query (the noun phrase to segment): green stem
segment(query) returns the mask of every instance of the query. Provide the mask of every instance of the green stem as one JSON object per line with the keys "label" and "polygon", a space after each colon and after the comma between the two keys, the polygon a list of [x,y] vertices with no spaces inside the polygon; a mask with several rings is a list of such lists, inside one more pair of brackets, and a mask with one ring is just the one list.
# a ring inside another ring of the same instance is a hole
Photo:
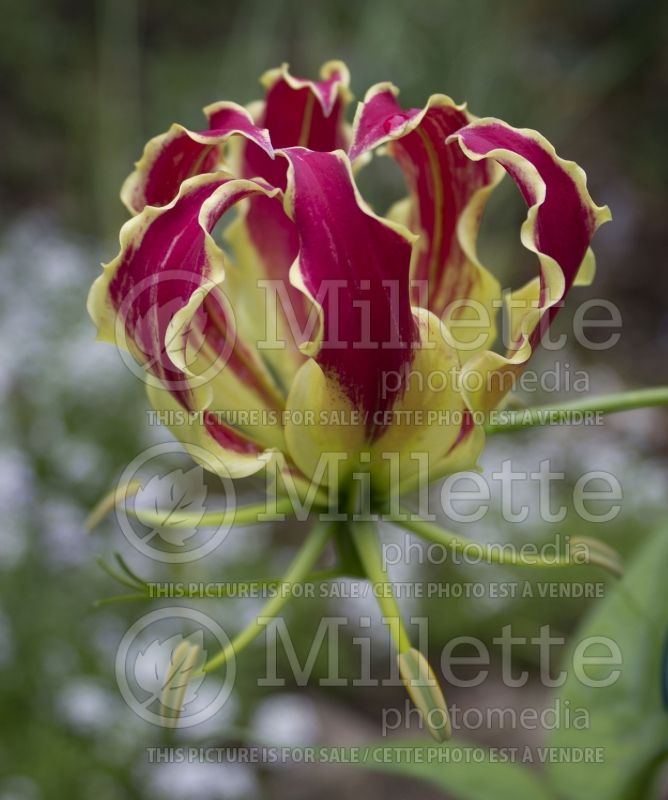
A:
{"label": "green stem", "polygon": [[100,557],[96,559],[98,566],[112,578],[119,583],[135,590],[144,588],[143,584],[135,582],[128,577],[117,572],[109,565],[105,562],[103,558]]}
{"label": "green stem", "polygon": [[98,600],[94,602],[94,607],[101,607],[107,605],[118,603],[148,600],[149,598],[148,594],[142,593],[136,593],[134,594],[130,594],[116,595]]}
{"label": "green stem", "polygon": [[[226,648],[208,661],[203,667],[203,672],[209,672],[222,666],[231,656],[235,656],[249,644],[263,631],[267,624],[266,619],[276,617],[291,597],[293,593],[295,585],[303,583],[306,578],[323,551],[330,537],[331,531],[329,525],[318,524],[311,532],[297,554],[278,586],[278,590],[274,596],[268,600],[253,622],[237,635]],[[259,622],[260,618],[265,618],[265,622]]]}
{"label": "green stem", "polygon": [[485,427],[487,435],[511,432],[537,426],[567,424],[572,414],[589,412],[606,414],[648,407],[668,406],[668,387],[645,388],[564,403],[539,406],[522,410],[499,410],[492,412],[494,421],[490,421]]}
{"label": "green stem", "polygon": [[379,536],[373,525],[369,523],[355,522],[350,525],[350,534],[356,547],[361,563],[372,586],[382,613],[400,655],[411,649],[411,642],[404,626],[392,584],[384,567],[383,562]]}
{"label": "green stem", "polygon": [[[256,505],[224,510],[206,512],[202,514],[197,512],[191,513],[179,510],[179,525],[170,523],[170,527],[189,527],[193,526],[210,527],[231,523],[232,526],[241,526],[260,523],[259,517],[270,512],[292,517],[297,513],[290,498],[277,499],[273,506],[269,506],[264,502]],[[126,507],[125,511],[128,515],[137,519],[143,524],[149,527],[159,527],[165,524],[166,515],[165,511]]]}
{"label": "green stem", "polygon": [[[556,556],[548,560],[524,555],[514,551],[507,552],[503,545],[496,546],[474,542],[444,529],[433,523],[419,519],[414,519],[414,515],[409,510],[401,508],[401,516],[389,518],[393,522],[427,540],[446,547],[467,557],[493,564],[529,567],[555,568],[579,566],[588,563],[597,565],[607,569],[615,574],[619,574],[621,566],[616,553],[606,546],[593,540],[581,541],[588,546],[589,561],[576,561],[564,556]],[[605,547],[605,558],[599,556],[598,550]]]}
{"label": "green stem", "polygon": [[114,555],[119,566],[128,578],[139,586],[146,586],[147,582],[131,569],[120,553],[116,552]]}

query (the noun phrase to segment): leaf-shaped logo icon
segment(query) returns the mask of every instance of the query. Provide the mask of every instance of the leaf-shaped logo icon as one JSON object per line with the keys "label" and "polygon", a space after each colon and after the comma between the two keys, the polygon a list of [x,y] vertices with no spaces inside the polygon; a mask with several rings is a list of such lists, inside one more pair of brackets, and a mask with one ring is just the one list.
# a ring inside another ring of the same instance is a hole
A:
{"label": "leaf-shaped logo icon", "polygon": [[232,693],[236,677],[236,661],[232,651],[222,681],[216,678],[209,679],[204,667],[210,662],[204,643],[221,653],[231,647],[231,640],[218,622],[200,611],[180,605],[153,610],[134,622],[124,634],[119,644],[115,661],[115,677],[122,696],[131,709],[144,720],[156,726],[182,729],[192,727],[211,717],[223,707]]}
{"label": "leaf-shaped logo icon", "polygon": [[184,547],[187,541],[196,535],[198,526],[204,514],[207,489],[202,468],[196,465],[186,472],[180,469],[175,470],[164,476],[153,476],[136,495],[137,505],[151,497],[150,504],[160,519],[159,523],[143,541],[148,542],[156,536],[174,547]]}
{"label": "leaf-shaped logo icon", "polygon": [[176,634],[162,641],[156,640],[138,654],[134,664],[134,675],[137,685],[150,695],[143,703],[146,708],[159,698],[161,705],[165,708],[178,713],[195,699],[205,676],[198,668],[207,656],[203,647],[204,641],[202,630],[198,630],[186,637]]}

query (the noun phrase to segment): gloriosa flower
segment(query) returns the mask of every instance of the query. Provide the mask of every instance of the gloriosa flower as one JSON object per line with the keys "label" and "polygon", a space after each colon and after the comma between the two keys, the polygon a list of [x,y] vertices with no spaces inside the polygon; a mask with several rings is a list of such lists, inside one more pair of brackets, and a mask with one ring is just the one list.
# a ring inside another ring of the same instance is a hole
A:
{"label": "gloriosa flower", "polygon": [[[432,95],[423,108],[402,109],[395,86],[385,82],[372,87],[357,108],[352,129],[345,119],[351,97],[347,67],[336,60],[323,65],[319,82],[294,78],[285,65],[264,74],[265,100],[246,107],[223,101],[206,107],[207,129],[192,131],[176,124],[150,142],[122,190],[122,199],[133,216],[120,231],[121,249],[92,286],[88,308],[102,339],[126,348],[147,373],[150,401],[199,461],[202,450],[213,454],[223,473],[239,478],[276,465],[277,492],[316,485],[319,501],[333,484],[344,503],[351,503],[352,475],[367,474],[371,506],[380,509],[421,482],[475,467],[485,439],[478,414],[499,407],[572,286],[592,280],[594,263],[589,241],[610,212],[592,203],[581,168],[560,158],[542,135],[489,118],[478,119],[444,95]],[[504,302],[500,284],[477,259],[476,240],[486,202],[505,172],[514,180],[529,208],[520,241],[538,257],[538,276],[509,297],[510,335],[504,356],[492,349],[498,336],[495,318]],[[380,148],[401,168],[409,194],[383,217],[370,210],[356,186],[355,175]],[[377,573],[376,554],[360,543],[360,557],[367,574]],[[233,208],[237,214],[224,231],[225,248],[216,242],[215,226]]]}
{"label": "gloriosa flower", "polygon": [[[560,159],[543,136],[493,119],[478,119],[444,95],[433,95],[422,109],[402,109],[391,83],[373,86],[357,109],[352,133],[345,120],[349,77],[343,63],[325,63],[319,83],[295,79],[284,66],[264,74],[265,101],[246,108],[223,101],[205,108],[209,129],[195,133],[177,125],[149,142],[121,197],[134,216],[121,231],[121,250],[92,288],[88,306],[102,338],[126,346],[153,377],[148,393],[156,409],[204,412],[190,425],[173,427],[177,437],[212,451],[232,477],[246,476],[264,468],[271,453],[282,454],[282,466],[296,475],[325,482],[335,473],[322,465],[322,453],[345,454],[345,471],[360,468],[361,453],[380,495],[410,483],[420,468],[431,478],[474,466],[483,443],[481,428],[465,410],[495,408],[513,383],[506,379],[521,370],[572,284],[592,278],[591,236],[609,213],[591,202],[580,167]],[[478,262],[475,243],[482,211],[505,168],[530,206],[521,241],[538,256],[540,275],[512,296],[512,341],[506,357],[491,352],[502,295],[498,281]],[[371,212],[357,190],[353,173],[381,144],[402,170],[410,193],[383,218]],[[232,260],[210,235],[220,218],[236,205],[239,213],[225,234],[233,253]],[[399,453],[399,487],[388,481],[383,453]]]}

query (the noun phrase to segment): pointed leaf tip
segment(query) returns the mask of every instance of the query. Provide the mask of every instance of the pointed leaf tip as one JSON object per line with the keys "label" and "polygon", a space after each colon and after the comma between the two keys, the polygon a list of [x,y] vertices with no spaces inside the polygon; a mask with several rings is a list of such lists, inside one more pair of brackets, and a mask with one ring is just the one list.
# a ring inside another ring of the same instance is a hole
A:
{"label": "pointed leaf tip", "polygon": [[618,577],[623,577],[624,573],[624,564],[618,552],[608,545],[601,541],[590,537],[571,537],[570,544],[571,551],[574,549],[584,549],[584,562],[579,562],[598,566]]}
{"label": "pointed leaf tip", "polygon": [[412,648],[398,655],[398,664],[402,680],[409,695],[420,712],[429,732],[436,741],[443,742],[451,738],[452,734],[451,723],[445,699],[436,677],[424,655],[414,648]]}
{"label": "pointed leaf tip", "polygon": [[204,677],[204,672],[200,670],[197,676],[197,667],[204,654],[201,631],[180,641],[172,651],[163,687],[160,693],[160,700],[161,712],[167,719],[170,727],[176,727],[182,711],[187,702],[193,699]]}

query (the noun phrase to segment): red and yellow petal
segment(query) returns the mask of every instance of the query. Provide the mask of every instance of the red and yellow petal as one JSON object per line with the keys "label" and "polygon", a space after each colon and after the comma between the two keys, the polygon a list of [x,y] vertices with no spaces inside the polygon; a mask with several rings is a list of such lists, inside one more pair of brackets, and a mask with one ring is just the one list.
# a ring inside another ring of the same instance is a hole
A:
{"label": "red and yellow petal", "polygon": [[495,317],[501,294],[499,283],[479,262],[476,252],[476,241],[481,217],[489,195],[504,173],[494,162],[474,163],[446,139],[473,120],[464,105],[457,105],[446,95],[433,95],[423,109],[402,109],[396,98],[398,91],[393,85],[385,83],[371,88],[358,108],[354,125],[350,156],[355,160],[381,145],[401,166],[410,191],[409,198],[391,212],[395,219],[398,215],[411,229],[420,235],[420,247],[413,274],[415,304],[428,308],[448,324],[452,340],[465,360],[490,346],[496,337]]}
{"label": "red and yellow petal", "polygon": [[[419,333],[419,343],[406,378],[406,387],[387,415],[387,426],[371,447],[371,469],[377,492],[389,495],[396,494],[400,486],[433,480],[445,461],[460,443],[460,435],[464,421],[469,419],[459,380],[460,374],[460,360],[458,352],[452,345],[445,325],[433,314],[425,309],[416,309],[413,314]],[[461,461],[469,468],[475,464],[476,454]]]}
{"label": "red and yellow petal", "polygon": [[[352,401],[335,375],[327,372],[312,358],[298,372],[287,401],[286,441],[290,455],[302,471],[317,483],[345,485],[354,473],[369,472],[372,494],[377,498],[396,496],[443,475],[450,465],[458,469],[471,469],[475,466],[484,441],[484,434],[479,426],[474,427],[459,385],[460,363],[458,353],[448,342],[447,330],[439,319],[425,309],[414,309],[414,320],[420,341],[415,344],[413,359],[406,374],[383,374],[384,390],[395,398],[392,407],[366,412]],[[368,434],[368,420],[374,421],[377,436],[371,440]],[[395,393],[398,384],[403,384],[401,394]]]}
{"label": "red and yellow petal", "polygon": [[225,276],[224,256],[209,234],[218,220],[230,207],[255,192],[274,197],[277,191],[258,181],[235,179],[221,172],[194,177],[183,183],[176,198],[165,207],[147,207],[122,228],[120,253],[104,270],[89,294],[89,311],[98,328],[100,338],[129,350],[146,372],[155,397],[164,406],[171,404],[190,414],[199,413],[200,435],[229,454],[235,470],[260,469],[264,450],[282,444],[280,429],[275,426],[265,429],[252,426],[247,430],[227,420],[226,413],[244,408],[261,411],[282,407],[283,398],[255,349],[238,337],[233,312],[219,288]]}
{"label": "red and yellow petal", "polygon": [[[222,477],[234,479],[247,477],[256,473],[266,467],[270,460],[275,457],[276,449],[262,446],[232,426],[220,422],[218,413],[208,413],[204,409],[193,415],[184,414],[183,408],[171,392],[157,385],[149,384],[147,390],[149,401],[165,425],[199,464],[205,469],[217,473]],[[205,406],[205,400],[197,405]]]}
{"label": "red and yellow petal", "polygon": [[411,308],[408,281],[415,239],[405,228],[372,215],[355,189],[349,161],[343,153],[320,154],[293,147],[282,152],[290,163],[285,203],[299,233],[300,254],[292,270],[293,283],[303,291],[318,311],[318,328],[302,349],[312,359],[299,369],[287,401],[286,441],[293,459],[306,474],[320,481],[332,480],[332,473],[323,474],[323,462],[332,461],[337,479],[344,480],[356,469],[370,471],[377,494],[391,494],[402,474],[405,480],[440,463],[456,444],[465,407],[457,379],[460,365],[458,353],[449,343],[445,325],[428,311]]}
{"label": "red and yellow petal", "polygon": [[145,206],[162,206],[171,202],[177,194],[181,183],[188,178],[217,170],[223,165],[222,146],[230,137],[238,135],[247,139],[271,161],[274,155],[268,132],[256,125],[248,111],[235,103],[221,102],[208,106],[205,110],[209,125],[207,130],[194,132],[174,123],[168,131],[153,138],[147,143],[142,158],[137,162],[135,170],[126,180],[121,191],[121,198],[130,212],[137,215]]}
{"label": "red and yellow petal", "polygon": [[286,405],[285,426],[285,439],[289,455],[304,475],[315,484],[326,484],[345,485],[358,465],[358,454],[366,447],[367,435],[364,412],[354,404],[333,373],[327,373],[317,361],[309,359],[299,369],[291,386]]}
{"label": "red and yellow petal", "polygon": [[[289,270],[298,253],[298,239],[294,225],[279,205],[260,196],[250,199],[242,213],[226,233],[240,268],[240,277],[243,281],[242,291],[255,309],[261,302],[269,315],[263,320],[255,313],[256,330],[262,341],[287,341],[292,361],[268,352],[275,368],[280,371],[285,382],[289,382],[303,361],[298,348],[308,321],[309,307],[303,295],[289,283]],[[268,131],[274,148],[302,146],[314,151],[331,151],[348,146],[348,131],[344,116],[350,98],[348,70],[342,62],[332,61],[323,65],[319,82],[292,77],[286,65],[266,72],[261,80],[266,92],[265,100],[254,111],[258,126]],[[262,177],[272,185],[286,189],[287,162],[283,159],[272,159],[265,149],[248,139],[240,143],[235,159],[239,173],[247,177]]]}
{"label": "red and yellow petal", "polygon": [[346,65],[340,61],[328,61],[321,68],[319,82],[291,76],[287,63],[268,71],[260,78],[266,92],[262,123],[269,131],[275,148],[298,146],[322,152],[345,148],[347,141],[347,131],[343,115],[352,96],[349,89],[350,77]]}
{"label": "red and yellow petal", "polygon": [[514,378],[521,372],[572,286],[590,280],[594,271],[594,257],[589,245],[597,228],[610,219],[609,208],[596,206],[588,193],[584,171],[573,162],[560,158],[547,140],[536,131],[514,128],[496,119],[481,119],[458,131],[450,141],[459,143],[464,154],[476,163],[490,158],[499,163],[516,182],[529,208],[521,233],[521,240],[525,247],[538,255],[539,277],[514,294],[514,300],[521,305],[513,309],[511,324],[513,340],[505,357],[491,352],[484,353],[467,363],[466,368],[472,379],[464,381],[469,388],[469,399],[473,407],[488,410],[496,407],[513,385]]}
{"label": "red and yellow petal", "polygon": [[[373,413],[390,408],[403,390],[403,377],[411,362],[418,335],[410,305],[408,280],[414,240],[407,230],[374,215],[364,204],[355,186],[349,161],[343,152],[319,153],[300,148],[288,148],[281,153],[289,161],[288,186],[285,196],[286,213],[294,220],[299,237],[299,256],[291,272],[292,281],[316,307],[319,319],[317,329],[302,348],[307,355],[314,357],[327,375],[335,377],[352,404],[367,414],[367,430],[372,439],[380,432],[373,419]],[[383,376],[389,373],[403,376],[398,385],[392,393],[383,390]]]}

